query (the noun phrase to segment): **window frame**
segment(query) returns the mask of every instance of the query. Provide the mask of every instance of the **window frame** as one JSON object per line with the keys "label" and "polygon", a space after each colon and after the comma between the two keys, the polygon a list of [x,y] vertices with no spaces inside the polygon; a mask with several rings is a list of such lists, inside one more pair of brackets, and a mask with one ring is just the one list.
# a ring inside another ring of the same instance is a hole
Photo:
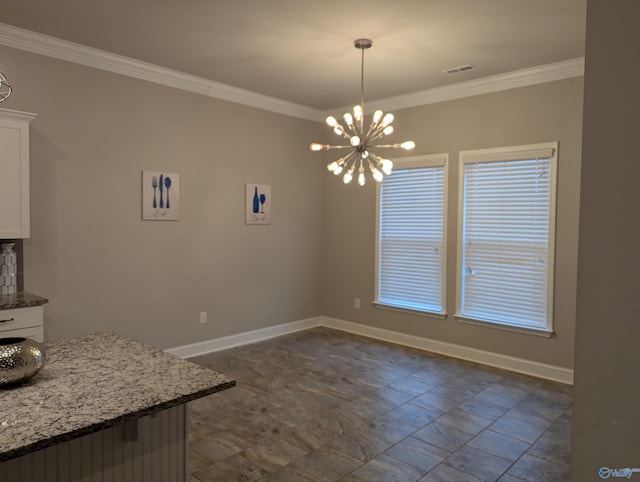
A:
{"label": "window frame", "polygon": [[[484,149],[459,151],[458,175],[457,252],[456,260],[457,262],[455,319],[461,322],[489,326],[495,328],[548,337],[553,334],[554,318],[554,301],[556,234],[558,147],[558,141],[534,144]],[[536,157],[550,159],[550,167],[548,241],[546,280],[546,323],[544,327],[486,319],[481,319],[468,316],[462,313],[463,295],[462,291],[465,272],[464,243],[465,209],[465,165],[477,163],[525,160],[535,159]]]}
{"label": "window frame", "polygon": [[441,311],[427,310],[380,301],[379,297],[380,277],[380,249],[381,209],[381,183],[376,184],[375,268],[374,281],[374,307],[444,319],[447,315],[447,251],[448,217],[449,168],[449,153],[440,153],[435,154],[402,157],[393,159],[394,165],[394,170],[405,170],[422,168],[443,167],[443,201],[442,250],[441,257],[442,261],[441,292]]}

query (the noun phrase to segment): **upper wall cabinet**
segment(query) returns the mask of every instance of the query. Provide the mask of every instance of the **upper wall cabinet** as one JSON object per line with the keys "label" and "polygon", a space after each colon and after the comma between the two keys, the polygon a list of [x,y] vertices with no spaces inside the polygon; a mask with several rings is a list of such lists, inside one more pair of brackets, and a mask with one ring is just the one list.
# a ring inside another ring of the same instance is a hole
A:
{"label": "upper wall cabinet", "polygon": [[28,238],[30,234],[29,191],[29,122],[37,116],[33,114],[4,109],[0,109],[0,239],[23,238]]}

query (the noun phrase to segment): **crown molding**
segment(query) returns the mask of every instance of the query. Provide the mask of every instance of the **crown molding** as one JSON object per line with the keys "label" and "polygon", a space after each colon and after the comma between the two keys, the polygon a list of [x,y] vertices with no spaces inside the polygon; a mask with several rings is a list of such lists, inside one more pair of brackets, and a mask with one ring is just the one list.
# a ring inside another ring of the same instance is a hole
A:
{"label": "crown molding", "polygon": [[141,61],[34,32],[6,24],[0,22],[0,44],[10,47],[115,73],[223,100],[253,107],[307,120],[317,121],[322,118],[321,111],[302,105],[249,91]]}
{"label": "crown molding", "polygon": [[[352,106],[345,106],[324,111],[191,75],[145,62],[41,34],[6,24],[0,22],[0,44],[10,47],[99,69],[227,101],[307,120],[322,122],[326,116],[337,111],[348,111]],[[369,101],[375,104],[375,109],[395,110],[413,107],[489,93],[584,75],[584,57],[524,69],[407,94]]]}
{"label": "crown molding", "polygon": [[[390,110],[395,110],[414,107],[467,97],[495,92],[575,77],[584,76],[584,57],[532,67],[510,72],[425,90],[403,95],[374,100],[368,103],[375,103],[375,109]],[[353,106],[345,106],[333,109],[324,112],[323,117],[338,111],[349,111]],[[368,113],[370,109],[365,109]]]}
{"label": "crown molding", "polygon": [[29,122],[36,118],[37,114],[32,113],[13,110],[10,109],[0,108],[0,116],[4,119],[8,119],[16,121],[25,121]]}

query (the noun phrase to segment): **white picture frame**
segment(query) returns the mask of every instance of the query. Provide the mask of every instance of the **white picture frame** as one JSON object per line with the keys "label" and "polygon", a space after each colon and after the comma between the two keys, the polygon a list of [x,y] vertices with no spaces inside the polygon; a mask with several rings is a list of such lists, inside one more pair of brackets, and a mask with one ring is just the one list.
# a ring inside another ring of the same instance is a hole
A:
{"label": "white picture frame", "polygon": [[271,186],[262,184],[246,183],[246,213],[245,222],[247,225],[260,224],[267,225],[271,224]]}
{"label": "white picture frame", "polygon": [[162,171],[142,171],[142,219],[153,221],[175,221],[179,219],[180,200],[179,195],[180,190],[179,175],[180,174]]}

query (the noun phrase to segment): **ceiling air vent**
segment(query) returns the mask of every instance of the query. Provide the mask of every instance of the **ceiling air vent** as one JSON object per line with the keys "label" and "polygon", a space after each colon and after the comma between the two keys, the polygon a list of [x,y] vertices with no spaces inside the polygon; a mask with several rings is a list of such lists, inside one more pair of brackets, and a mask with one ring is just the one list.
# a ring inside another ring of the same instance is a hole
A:
{"label": "ceiling air vent", "polygon": [[451,75],[469,71],[478,69],[477,68],[477,67],[471,64],[467,64],[465,65],[459,66],[447,69],[442,71],[445,75]]}

